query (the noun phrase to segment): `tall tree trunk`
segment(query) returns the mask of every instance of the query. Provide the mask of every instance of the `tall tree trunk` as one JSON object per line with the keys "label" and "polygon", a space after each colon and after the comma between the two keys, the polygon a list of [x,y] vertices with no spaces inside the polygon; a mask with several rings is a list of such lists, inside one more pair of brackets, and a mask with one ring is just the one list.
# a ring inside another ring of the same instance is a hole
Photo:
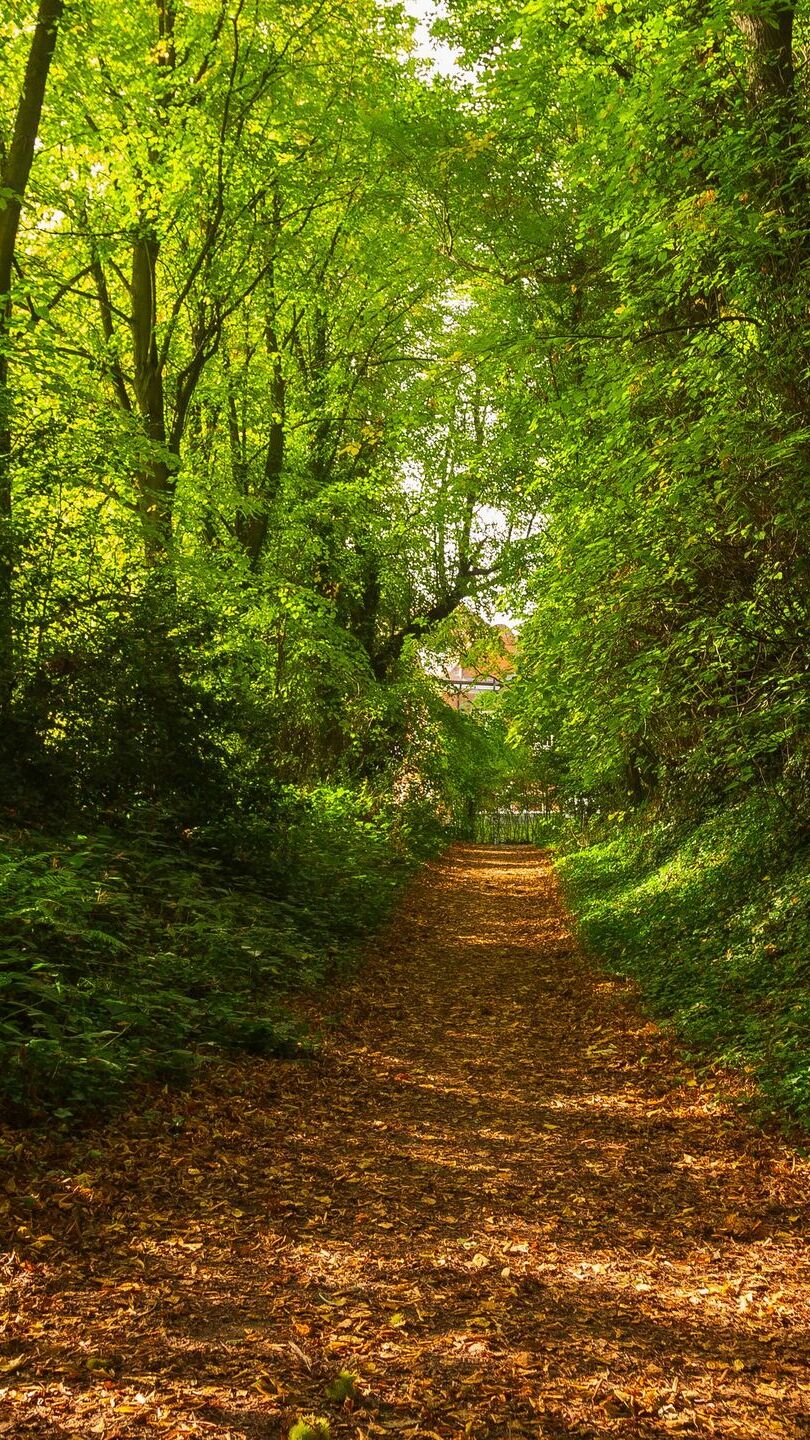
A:
{"label": "tall tree trunk", "polygon": [[[131,318],[135,394],[147,442],[154,449],[136,477],[138,507],[146,562],[155,567],[168,559],[172,549],[174,473],[168,454],[165,398],[164,367],[158,348],[158,316],[157,267],[160,245],[152,223],[142,215],[139,229],[133,237],[131,267]],[[176,0],[156,0],[159,40],[157,60],[158,74],[167,79],[173,75],[176,63],[175,38]],[[157,119],[164,129],[168,129],[168,91],[161,88],[157,103]],[[150,146],[149,163],[155,167],[160,159],[161,146],[155,142]]]}
{"label": "tall tree trunk", "polygon": [[133,239],[131,275],[132,326],[135,393],[146,439],[155,450],[136,476],[138,506],[145,554],[148,563],[157,564],[168,557],[171,548],[174,477],[168,460],[163,367],[160,362],[157,341],[157,263],[160,243],[145,221],[144,230]]}
{"label": "tall tree trunk", "polygon": [[320,299],[316,306],[312,324],[310,375],[310,392],[309,402],[314,412],[314,423],[310,444],[310,469],[313,481],[313,493],[317,494],[330,478],[332,441],[332,422],[328,405],[329,325],[325,304]]}
{"label": "tall tree trunk", "polygon": [[[271,368],[271,375],[269,391],[270,423],[260,494],[261,508],[258,512],[237,517],[236,534],[246,552],[252,571],[258,568],[268,533],[271,511],[278,498],[285,459],[286,383],[282,360],[280,338],[278,332],[278,304],[276,284],[275,251],[281,230],[280,196],[276,189],[273,206],[272,253],[267,275],[267,309],[265,323],[265,342]],[[245,474],[243,489],[248,483]]]}
{"label": "tall tree trunk", "polygon": [[758,130],[765,133],[766,142],[755,156],[751,187],[758,195],[763,211],[778,211],[786,223],[762,269],[761,309],[771,333],[765,349],[771,385],[787,403],[794,422],[806,429],[810,416],[810,388],[807,383],[806,286],[802,278],[810,261],[810,195],[806,175],[807,136],[795,79],[793,40],[796,0],[783,1],[737,16],[737,23],[748,44],[748,95]]}
{"label": "tall tree trunk", "polygon": [[767,13],[759,15],[753,12],[737,15],[737,23],[749,42],[751,91],[756,100],[788,99],[792,93],[794,85],[793,42],[793,27],[796,8],[795,0],[790,3],[777,3],[765,8]]}
{"label": "tall tree trunk", "polygon": [[40,0],[11,142],[0,172],[0,192],[6,197],[0,210],[0,719],[6,720],[10,710],[14,680],[14,643],[13,588],[14,571],[12,463],[12,403],[10,369],[10,330],[12,275],[20,218],[32,163],[47,81],[63,9],[63,0]]}
{"label": "tall tree trunk", "polygon": [[[795,70],[793,51],[793,32],[796,7],[795,0],[765,7],[765,14],[749,13],[737,15],[737,25],[746,38],[748,51],[748,95],[759,126],[765,128],[768,137],[767,150],[758,164],[761,188],[767,190],[767,204],[779,206],[787,215],[807,206],[807,186],[799,163],[803,139],[796,102]],[[805,252],[808,244],[802,233],[801,247]]]}

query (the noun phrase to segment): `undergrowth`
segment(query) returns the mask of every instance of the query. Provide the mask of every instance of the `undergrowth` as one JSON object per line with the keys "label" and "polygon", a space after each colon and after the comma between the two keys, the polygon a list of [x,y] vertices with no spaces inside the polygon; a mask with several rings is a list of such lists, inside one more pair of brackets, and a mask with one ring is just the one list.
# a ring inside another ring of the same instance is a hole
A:
{"label": "undergrowth", "polygon": [[774,796],[760,792],[687,828],[671,820],[630,820],[602,836],[562,844],[559,865],[564,888],[589,949],[615,971],[637,979],[656,1017],[670,1021],[687,1044],[706,1058],[735,1066],[754,1075],[767,1108],[810,1126],[810,848],[797,831],[794,843],[785,843],[791,820]]}
{"label": "undergrowth", "polygon": [[205,1054],[234,1050],[291,1056],[306,1052],[311,1041],[283,1003],[292,990],[322,982],[350,956],[359,938],[382,917],[411,862],[430,842],[362,791],[325,789],[305,795],[295,791],[281,797],[271,817],[233,820],[182,833],[152,816],[131,816],[126,824],[106,828],[16,829],[8,821],[0,838],[0,1104],[9,1119],[28,1122],[54,1116],[69,1123],[123,1099],[138,1080],[185,1081]]}

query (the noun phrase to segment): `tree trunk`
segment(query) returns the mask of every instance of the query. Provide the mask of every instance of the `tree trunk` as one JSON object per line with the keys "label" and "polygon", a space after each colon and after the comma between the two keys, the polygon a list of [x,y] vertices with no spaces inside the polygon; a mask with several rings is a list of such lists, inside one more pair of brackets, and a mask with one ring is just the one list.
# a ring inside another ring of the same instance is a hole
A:
{"label": "tree trunk", "polygon": [[[141,227],[133,239],[131,269],[131,318],[135,394],[147,441],[155,450],[136,478],[138,508],[147,565],[159,565],[170,558],[172,546],[173,512],[175,477],[168,451],[165,403],[164,366],[159,354],[157,333],[158,319],[157,268],[159,241],[150,222],[142,216]],[[157,0],[159,44],[158,71],[170,75],[176,66],[175,42],[176,0]],[[158,116],[164,128],[168,126],[167,96],[162,92],[158,104]],[[150,164],[157,164],[160,148],[154,143],[150,148]]]}
{"label": "tree trunk", "polygon": [[755,101],[779,99],[786,100],[792,95],[795,77],[792,51],[793,43],[793,26],[796,7],[795,3],[782,3],[771,6],[767,15],[763,16],[750,13],[737,15],[737,24],[749,42],[750,66],[750,87]]}
{"label": "tree trunk", "polygon": [[[767,15],[746,14],[736,16],[737,24],[748,43],[748,95],[759,124],[766,128],[768,136],[767,151],[759,165],[761,184],[767,192],[765,199],[770,206],[777,205],[788,215],[806,207],[807,188],[800,163],[802,135],[796,101],[795,73],[793,53],[793,29],[796,3],[781,3],[770,7]],[[802,235],[801,248],[804,253],[807,249],[806,238]]]}
{"label": "tree trunk", "polygon": [[806,175],[806,129],[795,81],[793,33],[796,2],[767,6],[765,16],[753,13],[737,16],[737,23],[748,43],[748,94],[758,128],[767,138],[759,153],[755,153],[751,188],[757,192],[764,211],[779,211],[785,223],[762,270],[761,313],[766,317],[770,336],[764,351],[768,356],[769,383],[787,403],[794,422],[806,429],[810,415],[810,388],[807,384],[807,347],[805,338],[806,286],[801,280],[810,259],[810,195]]}
{"label": "tree trunk", "polygon": [[13,434],[12,430],[10,368],[10,329],[12,274],[20,218],[32,162],[48,76],[63,8],[63,0],[40,0],[10,147],[0,174],[0,190],[6,197],[0,212],[0,718],[7,719],[10,710],[14,680],[14,643],[13,588],[14,570],[12,464]]}
{"label": "tree trunk", "polygon": [[172,509],[174,477],[168,460],[163,369],[160,362],[157,343],[157,264],[159,244],[153,232],[147,228],[133,240],[131,278],[132,302],[131,322],[132,326],[135,392],[146,438],[155,451],[136,477],[137,496],[145,556],[148,564],[158,564],[169,556],[172,539]]}
{"label": "tree trunk", "polygon": [[[259,565],[268,534],[271,509],[278,499],[285,459],[286,385],[277,325],[278,308],[276,286],[275,263],[271,260],[268,271],[267,310],[265,325],[265,341],[271,368],[269,396],[270,422],[260,496],[261,508],[257,513],[237,516],[236,534],[247,555],[251,569],[255,571]],[[279,196],[274,196],[273,248],[277,243],[281,228]],[[245,474],[243,488],[247,489],[248,480]]]}

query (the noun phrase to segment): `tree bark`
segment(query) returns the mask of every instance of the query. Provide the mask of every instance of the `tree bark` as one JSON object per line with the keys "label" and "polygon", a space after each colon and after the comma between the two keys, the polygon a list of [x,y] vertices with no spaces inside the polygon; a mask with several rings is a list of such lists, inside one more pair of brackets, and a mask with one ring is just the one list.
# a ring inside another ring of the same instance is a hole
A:
{"label": "tree bark", "polygon": [[[270,421],[260,495],[261,508],[257,513],[238,516],[236,527],[237,537],[245,550],[251,569],[255,571],[259,565],[268,534],[271,510],[278,498],[283,473],[285,457],[286,386],[278,327],[278,304],[276,284],[275,250],[281,230],[280,196],[275,191],[273,208],[272,251],[267,274],[267,307],[264,336],[271,369],[269,393]],[[248,485],[246,474],[243,489]]]}
{"label": "tree bark", "polygon": [[154,448],[154,454],[142,468],[136,479],[138,508],[141,524],[145,556],[149,564],[157,564],[170,553],[172,537],[172,507],[174,477],[168,461],[165,410],[164,378],[157,345],[157,264],[159,244],[153,232],[147,228],[133,239],[131,274],[131,321],[133,348],[135,394],[146,438]]}
{"label": "tree bark", "polygon": [[10,710],[14,680],[14,642],[13,587],[14,572],[12,460],[13,434],[12,430],[10,364],[10,331],[12,275],[20,219],[32,163],[48,77],[63,9],[63,0],[40,0],[10,146],[0,172],[0,281],[0,717],[6,718]]}
{"label": "tree bark", "polygon": [[[769,142],[760,169],[770,203],[778,205],[787,214],[806,207],[807,187],[798,165],[801,136],[796,101],[795,71],[793,52],[793,33],[796,2],[767,6],[765,15],[753,13],[737,14],[737,25],[746,38],[748,50],[748,91],[750,103],[761,124],[767,128]],[[806,251],[806,240],[801,246]]]}
{"label": "tree bark", "polygon": [[749,42],[750,66],[750,83],[753,99],[758,100],[789,99],[794,89],[793,29],[796,3],[779,3],[771,6],[765,16],[752,13],[737,14],[737,24]]}

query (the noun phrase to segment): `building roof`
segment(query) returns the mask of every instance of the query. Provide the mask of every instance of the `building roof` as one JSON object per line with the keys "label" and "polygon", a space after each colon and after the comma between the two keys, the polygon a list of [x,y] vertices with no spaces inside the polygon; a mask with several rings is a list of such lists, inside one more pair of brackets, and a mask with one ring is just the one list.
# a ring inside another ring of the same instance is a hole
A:
{"label": "building roof", "polygon": [[469,652],[446,663],[434,673],[445,688],[443,698],[454,708],[468,708],[477,694],[497,692],[514,672],[515,636],[506,625],[492,626],[492,644],[480,642],[470,647]]}

